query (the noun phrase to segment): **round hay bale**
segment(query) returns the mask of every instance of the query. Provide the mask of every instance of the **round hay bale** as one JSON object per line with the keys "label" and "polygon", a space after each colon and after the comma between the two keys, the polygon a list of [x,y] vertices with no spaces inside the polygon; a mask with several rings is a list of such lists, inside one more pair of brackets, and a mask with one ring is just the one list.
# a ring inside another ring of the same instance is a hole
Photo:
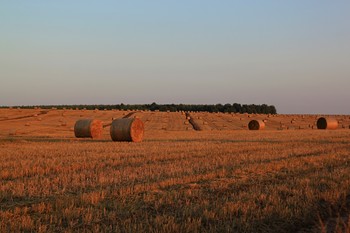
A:
{"label": "round hay bale", "polygon": [[259,120],[251,120],[248,125],[249,130],[261,130],[265,128],[265,123],[263,121]]}
{"label": "round hay bale", "polygon": [[336,119],[332,118],[320,117],[317,121],[317,128],[320,129],[337,129],[338,127],[338,121]]}
{"label": "round hay bale", "polygon": [[144,123],[138,118],[123,118],[115,120],[114,120],[111,125],[110,132],[111,137],[113,141],[125,141],[140,142],[143,140],[144,130]]}
{"label": "round hay bale", "polygon": [[9,136],[13,136],[17,135],[17,129],[12,129],[11,131],[10,129]]}
{"label": "round hay bale", "polygon": [[102,135],[103,125],[102,121],[94,119],[80,119],[82,120],[78,120],[75,124],[74,129],[75,136],[78,138],[100,138]]}

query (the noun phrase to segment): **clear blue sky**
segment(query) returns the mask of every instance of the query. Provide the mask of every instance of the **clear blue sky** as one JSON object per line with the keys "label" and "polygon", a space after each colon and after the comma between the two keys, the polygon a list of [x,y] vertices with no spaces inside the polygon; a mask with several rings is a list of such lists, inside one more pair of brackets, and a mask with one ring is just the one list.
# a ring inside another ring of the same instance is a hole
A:
{"label": "clear blue sky", "polygon": [[272,0],[239,1],[223,0],[219,1],[207,0],[169,1],[160,0],[142,1],[90,1],[82,0],[46,1],[42,0],[20,1],[5,1],[0,1],[0,105],[82,104],[149,103],[187,103],[202,104],[221,103],[274,104],[280,113],[329,113],[350,114],[350,0],[333,1],[325,0]]}

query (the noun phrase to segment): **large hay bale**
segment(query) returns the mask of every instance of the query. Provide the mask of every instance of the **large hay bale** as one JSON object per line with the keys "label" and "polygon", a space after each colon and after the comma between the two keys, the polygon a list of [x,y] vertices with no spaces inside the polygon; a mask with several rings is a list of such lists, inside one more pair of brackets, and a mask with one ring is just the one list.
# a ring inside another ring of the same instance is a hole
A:
{"label": "large hay bale", "polygon": [[94,119],[81,119],[76,122],[74,128],[75,137],[80,138],[100,138],[102,135],[103,125],[102,121]]}
{"label": "large hay bale", "polygon": [[144,123],[138,118],[120,118],[122,119],[117,119],[112,122],[110,129],[110,134],[113,141],[125,141],[140,142],[143,140],[144,130]]}
{"label": "large hay bale", "polygon": [[249,130],[261,130],[265,128],[265,123],[261,120],[251,120],[248,125]]}
{"label": "large hay bale", "polygon": [[317,128],[320,129],[337,129],[338,127],[338,121],[336,119],[332,118],[320,117],[319,119],[318,117],[317,124]]}

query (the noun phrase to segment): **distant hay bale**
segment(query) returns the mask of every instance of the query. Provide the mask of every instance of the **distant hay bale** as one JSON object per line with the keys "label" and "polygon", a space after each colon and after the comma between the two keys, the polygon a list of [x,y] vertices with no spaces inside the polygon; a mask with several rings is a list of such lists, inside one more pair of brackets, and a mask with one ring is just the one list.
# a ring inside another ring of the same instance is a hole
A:
{"label": "distant hay bale", "polygon": [[265,123],[263,121],[259,120],[251,120],[248,125],[249,130],[261,130],[265,128]]}
{"label": "distant hay bale", "polygon": [[80,119],[82,120],[78,120],[75,124],[74,129],[75,136],[78,138],[100,138],[102,135],[103,125],[102,121],[94,119]]}
{"label": "distant hay bale", "polygon": [[11,131],[10,129],[9,136],[13,136],[17,135],[17,130],[16,129],[12,129]]}
{"label": "distant hay bale", "polygon": [[336,119],[332,118],[320,117],[317,121],[317,128],[320,129],[330,129],[328,130],[337,129],[338,127],[338,121]]}
{"label": "distant hay bale", "polygon": [[122,118],[113,121],[110,128],[110,134],[113,141],[125,141],[140,142],[143,140],[144,130],[144,124],[140,119],[136,118]]}

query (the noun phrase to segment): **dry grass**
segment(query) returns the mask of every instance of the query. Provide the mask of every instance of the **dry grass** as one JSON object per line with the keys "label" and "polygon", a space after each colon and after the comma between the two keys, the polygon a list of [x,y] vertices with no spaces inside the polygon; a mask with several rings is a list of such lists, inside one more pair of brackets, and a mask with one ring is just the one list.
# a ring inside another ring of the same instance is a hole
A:
{"label": "dry grass", "polygon": [[[74,139],[74,133],[69,129],[81,113],[90,118],[90,111],[66,111],[67,130],[63,127],[57,128],[57,120],[63,116],[56,110],[43,116],[40,122],[30,120],[32,125],[23,129],[24,118],[0,124],[2,131],[0,135],[0,232],[208,232],[349,232],[350,194],[350,131],[346,129],[332,131],[312,130],[271,130],[252,132],[245,130],[214,130],[198,132],[183,130],[185,117],[180,113],[137,113],[141,119],[148,117],[149,130],[145,132],[145,140],[141,143],[117,143],[110,140],[108,132],[102,140]],[[225,118],[240,120],[241,115],[206,115],[201,118],[213,126],[221,125]],[[123,112],[99,111],[94,113],[109,122],[112,116],[121,117]],[[179,131],[165,131],[158,128],[172,124],[172,118],[179,122]],[[9,126],[23,126],[10,136],[6,130]],[[268,122],[290,122],[290,119],[270,117]],[[51,128],[51,121],[56,133],[45,133]]]}

